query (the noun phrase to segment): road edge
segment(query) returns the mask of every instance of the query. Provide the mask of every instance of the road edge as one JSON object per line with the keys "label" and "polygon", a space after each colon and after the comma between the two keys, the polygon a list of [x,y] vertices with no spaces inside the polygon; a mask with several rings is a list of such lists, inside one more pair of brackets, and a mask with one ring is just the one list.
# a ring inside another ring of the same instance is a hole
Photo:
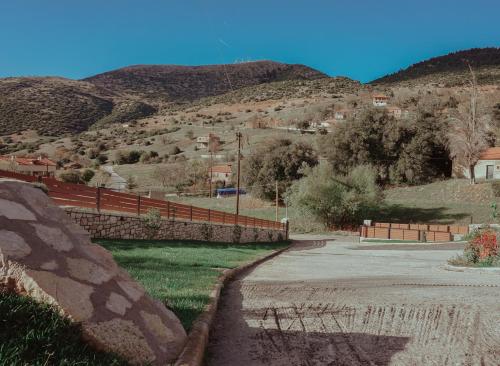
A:
{"label": "road edge", "polygon": [[180,355],[173,366],[202,366],[206,348],[208,344],[209,333],[213,323],[220,299],[222,289],[228,282],[238,275],[271,259],[281,254],[291,248],[293,244],[293,242],[284,248],[275,251],[248,263],[232,269],[226,269],[218,279],[216,284],[210,295],[210,300],[204,311],[195,321],[188,335],[188,339]]}
{"label": "road edge", "polygon": [[461,272],[478,273],[499,274],[500,274],[500,267],[472,267],[456,266],[448,264],[444,264],[442,267],[444,270],[452,272]]}

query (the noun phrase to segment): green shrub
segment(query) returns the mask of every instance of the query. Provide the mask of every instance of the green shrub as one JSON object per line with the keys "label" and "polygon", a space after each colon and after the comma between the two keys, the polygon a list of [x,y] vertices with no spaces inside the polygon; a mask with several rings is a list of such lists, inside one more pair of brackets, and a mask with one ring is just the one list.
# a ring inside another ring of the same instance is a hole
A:
{"label": "green shrub", "polygon": [[357,167],[347,176],[334,176],[332,167],[328,164],[321,164],[316,167],[306,169],[303,178],[293,184],[287,194],[290,203],[304,215],[310,215],[329,228],[349,228],[358,225],[363,216],[377,205],[380,199],[380,190],[376,183],[376,173],[373,168],[366,166]]}

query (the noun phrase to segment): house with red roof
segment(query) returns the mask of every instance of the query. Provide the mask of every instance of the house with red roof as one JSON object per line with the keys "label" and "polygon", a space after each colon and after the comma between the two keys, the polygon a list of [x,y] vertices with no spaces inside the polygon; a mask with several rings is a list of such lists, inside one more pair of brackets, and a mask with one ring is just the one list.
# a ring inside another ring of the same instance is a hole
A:
{"label": "house with red roof", "polygon": [[387,106],[389,99],[389,97],[383,94],[376,94],[372,96],[372,101],[374,106],[377,107],[383,107]]}
{"label": "house with red roof", "polygon": [[214,183],[219,182],[223,182],[226,186],[232,182],[232,164],[228,163],[229,164],[224,164],[216,165],[211,168],[209,168],[209,176],[213,184]]}
{"label": "house with red roof", "polygon": [[[474,168],[474,175],[477,180],[489,180],[500,179],[500,147],[492,147],[485,150],[481,155],[479,159]],[[469,170],[466,166],[462,169],[463,173],[463,177],[470,178],[469,174]]]}
{"label": "house with red roof", "polygon": [[5,170],[33,176],[49,176],[53,177],[57,168],[57,164],[53,161],[49,159],[41,157],[36,158],[20,157],[12,155],[5,155],[0,157],[0,170]]}

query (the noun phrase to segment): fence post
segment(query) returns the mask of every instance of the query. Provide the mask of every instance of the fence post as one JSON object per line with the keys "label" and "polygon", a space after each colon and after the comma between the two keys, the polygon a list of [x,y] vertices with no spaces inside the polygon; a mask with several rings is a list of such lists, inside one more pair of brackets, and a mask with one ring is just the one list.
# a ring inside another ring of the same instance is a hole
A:
{"label": "fence post", "polygon": [[286,235],[286,240],[289,240],[289,221],[287,220],[285,225]]}
{"label": "fence post", "polygon": [[137,216],[140,216],[141,212],[141,197],[139,194],[137,197]]}
{"label": "fence post", "polygon": [[190,209],[190,221],[193,221],[193,207],[191,204]]}
{"label": "fence post", "polygon": [[101,199],[101,187],[97,187],[96,196],[96,207],[98,212],[100,213]]}

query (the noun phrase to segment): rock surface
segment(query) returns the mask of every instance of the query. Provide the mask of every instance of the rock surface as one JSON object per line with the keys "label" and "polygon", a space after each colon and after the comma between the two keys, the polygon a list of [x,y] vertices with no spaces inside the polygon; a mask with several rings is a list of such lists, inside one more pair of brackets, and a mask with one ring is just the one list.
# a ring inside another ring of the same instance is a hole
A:
{"label": "rock surface", "polygon": [[70,220],[63,210],[55,206],[43,191],[27,183],[10,180],[0,180],[0,287],[55,306],[62,314],[81,324],[85,338],[98,349],[113,352],[124,357],[134,364],[164,365],[175,360],[186,342],[186,333],[176,316],[146,294],[142,286],[133,280],[124,270],[120,269],[107,250],[91,242],[88,234]]}

